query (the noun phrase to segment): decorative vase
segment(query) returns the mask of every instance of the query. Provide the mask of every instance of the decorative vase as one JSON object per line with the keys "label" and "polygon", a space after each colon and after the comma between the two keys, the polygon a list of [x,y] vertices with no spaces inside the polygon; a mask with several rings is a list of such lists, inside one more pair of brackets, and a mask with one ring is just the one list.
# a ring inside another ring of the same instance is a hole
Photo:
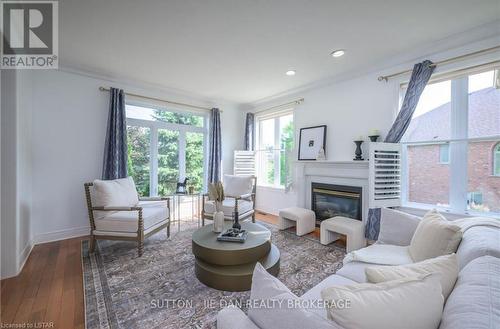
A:
{"label": "decorative vase", "polygon": [[224,214],[222,210],[221,212],[222,205],[219,201],[215,203],[216,210],[213,215],[213,232],[219,233],[223,231],[224,225]]}
{"label": "decorative vase", "polygon": [[364,160],[362,156],[362,152],[361,145],[363,142],[362,140],[358,140],[353,142],[356,144],[355,157],[353,160],[357,161],[361,161]]}
{"label": "decorative vase", "polygon": [[377,141],[379,137],[379,135],[369,135],[371,136],[367,136],[369,137],[371,142],[377,142]]}

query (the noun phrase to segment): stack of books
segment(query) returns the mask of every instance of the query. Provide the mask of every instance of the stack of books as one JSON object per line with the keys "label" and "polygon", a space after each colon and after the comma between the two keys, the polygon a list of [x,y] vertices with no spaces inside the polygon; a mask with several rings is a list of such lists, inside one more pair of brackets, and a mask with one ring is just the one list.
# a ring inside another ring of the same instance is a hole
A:
{"label": "stack of books", "polygon": [[217,236],[217,240],[219,241],[232,242],[237,242],[241,243],[245,242],[247,235],[248,234],[246,230],[242,230],[231,228],[222,232]]}

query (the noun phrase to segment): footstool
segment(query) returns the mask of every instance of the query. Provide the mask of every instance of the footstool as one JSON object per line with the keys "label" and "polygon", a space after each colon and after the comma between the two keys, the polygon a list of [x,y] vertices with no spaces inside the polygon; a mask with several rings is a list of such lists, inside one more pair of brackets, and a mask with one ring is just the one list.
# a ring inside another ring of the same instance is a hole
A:
{"label": "footstool", "polygon": [[279,211],[278,228],[281,230],[283,230],[296,225],[296,235],[301,236],[309,233],[315,231],[315,213],[311,210],[298,207],[289,207],[291,208],[286,208]]}
{"label": "footstool", "polygon": [[340,234],[346,235],[346,251],[350,252],[354,250],[360,249],[366,246],[366,240],[364,236],[364,226],[362,221],[350,218],[339,216],[338,216],[322,221],[320,227],[320,240],[321,244],[326,245],[338,239]]}

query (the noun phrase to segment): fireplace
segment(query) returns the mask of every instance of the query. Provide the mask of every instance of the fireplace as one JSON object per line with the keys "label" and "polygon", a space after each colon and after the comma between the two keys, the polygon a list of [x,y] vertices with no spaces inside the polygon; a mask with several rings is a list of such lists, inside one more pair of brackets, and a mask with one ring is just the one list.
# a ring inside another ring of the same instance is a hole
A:
{"label": "fireplace", "polygon": [[362,220],[362,187],[338,185],[318,183],[313,182],[311,185],[312,190],[311,197],[311,209],[315,212],[317,225],[319,225],[321,221],[336,216],[342,216],[360,220]]}

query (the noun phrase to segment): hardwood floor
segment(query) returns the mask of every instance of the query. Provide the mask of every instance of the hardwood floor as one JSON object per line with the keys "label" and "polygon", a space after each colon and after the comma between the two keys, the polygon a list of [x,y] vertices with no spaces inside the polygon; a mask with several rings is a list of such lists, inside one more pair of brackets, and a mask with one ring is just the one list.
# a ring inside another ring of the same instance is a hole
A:
{"label": "hardwood floor", "polygon": [[1,306],[0,315],[2,328],[12,324],[21,325],[26,324],[27,328],[31,326],[35,328],[85,328],[84,314],[83,281],[80,252],[82,238],[75,238],[38,245],[34,247],[22,271],[18,276],[1,281]]}
{"label": "hardwood floor", "polygon": [[[12,327],[12,323],[19,325],[26,324],[27,329],[30,325],[35,328],[59,328],[63,329],[74,328],[85,328],[83,277],[81,259],[81,242],[85,237],[76,238],[42,244],[34,247],[22,271],[18,276],[1,281],[1,298],[0,321],[2,328]],[[272,215],[257,213],[257,219],[277,225],[277,217]],[[313,234],[319,236],[319,228]]]}

